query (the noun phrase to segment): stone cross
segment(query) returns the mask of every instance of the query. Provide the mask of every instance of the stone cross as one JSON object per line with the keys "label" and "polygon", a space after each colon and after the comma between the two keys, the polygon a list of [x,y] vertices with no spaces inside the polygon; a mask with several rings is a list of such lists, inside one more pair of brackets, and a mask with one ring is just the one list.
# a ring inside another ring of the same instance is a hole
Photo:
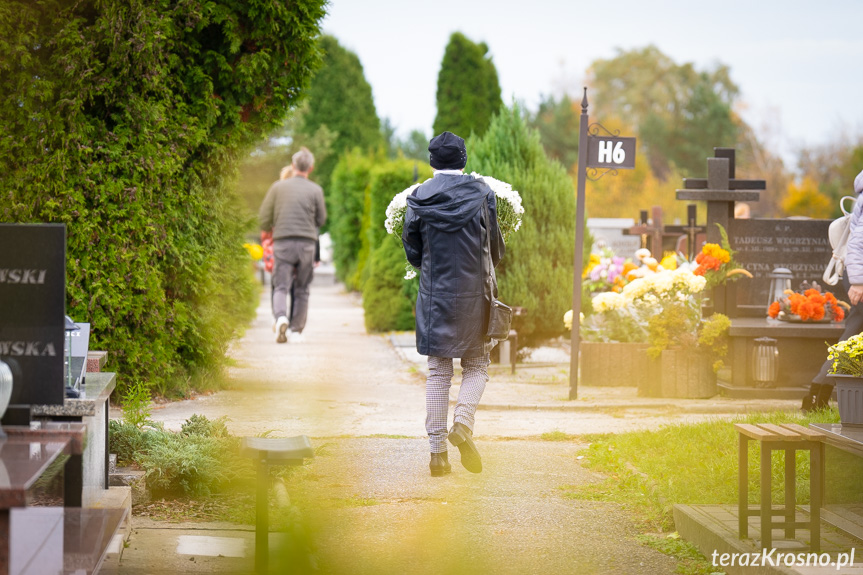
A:
{"label": "stone cross", "polygon": [[751,202],[759,200],[761,190],[766,190],[766,180],[748,180],[735,178],[735,148],[714,148],[715,157],[707,159],[708,166],[706,179],[698,178],[684,178],[684,189],[676,191],[676,199],[682,200],[707,202],[707,242],[719,243],[721,238],[720,230],[713,224],[718,223],[728,230],[730,221],[734,219],[734,202]]}
{"label": "stone cross", "polygon": [[[761,190],[766,190],[766,181],[735,179],[735,150],[731,148],[714,148],[715,157],[708,159],[707,179],[691,178],[684,178],[684,189],[676,191],[676,199],[681,200],[707,202],[707,242],[720,244],[721,240],[721,232],[715,224],[720,224],[727,232],[733,219],[735,202],[749,202],[758,201]],[[734,318],[737,314],[736,293],[733,289],[733,284],[727,284],[713,289],[714,310]]]}

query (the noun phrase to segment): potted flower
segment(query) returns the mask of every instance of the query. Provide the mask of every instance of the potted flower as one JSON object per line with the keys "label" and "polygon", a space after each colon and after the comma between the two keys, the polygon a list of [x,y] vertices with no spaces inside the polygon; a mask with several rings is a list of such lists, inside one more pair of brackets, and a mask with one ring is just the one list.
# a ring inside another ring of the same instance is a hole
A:
{"label": "potted flower", "polygon": [[842,426],[857,427],[863,427],[863,334],[858,334],[829,347],[828,359],[832,361],[832,365],[829,376],[835,381],[840,418]]}
{"label": "potted flower", "polygon": [[716,372],[722,365],[722,359],[727,351],[727,334],[730,322],[726,315],[716,314],[706,319],[702,317],[700,295],[707,283],[707,279],[684,268],[678,270],[663,272],[632,282],[624,288],[624,295],[631,298],[634,305],[651,311],[647,324],[648,338],[648,355],[652,360],[648,386],[639,391],[645,395],[658,395],[666,397],[707,398],[716,394]]}
{"label": "potted flower", "polygon": [[608,292],[597,294],[592,300],[592,312],[581,324],[581,371],[583,379],[595,385],[638,385],[640,394],[670,397],[710,397],[716,394],[716,371],[722,364],[721,359],[727,351],[727,334],[730,321],[721,313],[704,320],[701,313],[700,296],[706,284],[706,279],[685,268],[651,273],[627,283],[620,293]]}
{"label": "potted flower", "polygon": [[735,299],[734,291],[729,283],[744,277],[753,278],[752,274],[741,267],[734,259],[735,251],[731,248],[726,231],[723,226],[717,223],[721,236],[721,244],[708,243],[703,246],[701,252],[697,254],[693,263],[695,264],[694,273],[705,278],[706,282],[705,290],[710,290],[710,297],[704,299],[704,305],[707,309],[708,315],[715,309],[720,312],[728,309],[729,302]]}
{"label": "potted flower", "polygon": [[582,380],[590,385],[609,386],[639,386],[647,371],[647,320],[622,294],[612,291],[595,294],[591,301],[591,313],[581,322],[580,365]]}

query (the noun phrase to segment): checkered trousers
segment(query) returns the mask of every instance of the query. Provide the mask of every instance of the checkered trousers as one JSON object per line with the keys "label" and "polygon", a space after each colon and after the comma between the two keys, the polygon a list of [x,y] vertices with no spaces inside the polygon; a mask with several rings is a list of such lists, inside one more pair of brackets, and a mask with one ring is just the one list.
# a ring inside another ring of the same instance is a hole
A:
{"label": "checkered trousers", "polygon": [[[426,405],[427,409],[426,428],[429,437],[431,453],[447,452],[446,440],[449,399],[449,392],[453,375],[453,358],[428,356],[429,373],[426,385]],[[474,426],[474,415],[489,378],[487,368],[489,364],[489,354],[478,357],[461,359],[462,373],[462,381],[452,421],[462,423],[472,431]]]}

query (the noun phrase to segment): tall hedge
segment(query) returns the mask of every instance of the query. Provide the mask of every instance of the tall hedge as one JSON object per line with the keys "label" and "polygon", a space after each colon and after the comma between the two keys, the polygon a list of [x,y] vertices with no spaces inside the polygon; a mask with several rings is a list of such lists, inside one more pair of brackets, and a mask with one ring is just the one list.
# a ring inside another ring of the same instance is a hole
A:
{"label": "tall hedge", "polygon": [[537,131],[528,128],[526,121],[518,107],[504,108],[493,120],[484,136],[469,140],[466,172],[475,171],[507,182],[520,192],[525,210],[522,227],[508,241],[506,255],[497,269],[501,300],[511,305],[523,307],[527,313],[518,323],[520,341],[530,343],[563,333],[563,314],[571,308],[573,281],[573,261],[575,226],[575,193],[573,182],[562,165],[546,156]]}
{"label": "tall hedge", "polygon": [[255,292],[241,245],[244,222],[236,220],[236,199],[231,190],[235,162],[253,142],[276,127],[300,96],[318,59],[317,41],[325,0],[235,2],[228,0],[44,0],[36,2],[8,0],[0,4],[0,211],[3,222],[61,222],[67,225],[67,314],[92,324],[92,348],[106,348],[120,377],[120,389],[133,380],[143,380],[169,393],[190,374],[219,365],[230,338],[253,310]]}
{"label": "tall hedge", "polygon": [[452,34],[446,48],[439,73],[436,98],[437,112],[433,127],[434,135],[447,130],[466,138],[473,133],[480,135],[484,134],[493,116],[502,106],[501,92],[496,68],[488,55],[488,46],[484,43],[475,43],[459,32]]}
{"label": "tall hedge", "polygon": [[375,158],[357,149],[342,157],[333,171],[328,193],[332,207],[328,213],[330,224],[330,233],[333,243],[333,256],[337,278],[349,288],[357,291],[360,287],[357,276],[360,254],[363,245],[362,236],[364,201],[370,181],[370,174],[375,162]]}
{"label": "tall hedge", "polygon": [[363,231],[371,248],[362,289],[367,331],[411,330],[415,327],[413,310],[415,305],[418,279],[404,281],[406,259],[400,239],[387,234],[384,226],[386,209],[393,197],[414,183],[415,166],[421,182],[431,176],[431,168],[426,164],[420,164],[413,160],[399,159],[381,163],[372,170],[368,190],[368,224]]}
{"label": "tall hedge", "polygon": [[[385,144],[374,103],[371,87],[365,78],[363,68],[357,55],[341,46],[333,36],[323,36],[320,41],[320,47],[323,54],[323,63],[310,82],[308,93],[308,106],[297,127],[300,137],[311,140],[322,126],[334,133],[330,154],[317,163],[312,178],[328,190],[331,174],[341,155],[357,147],[364,150],[375,150]],[[332,202],[328,202],[328,209],[332,206]]]}

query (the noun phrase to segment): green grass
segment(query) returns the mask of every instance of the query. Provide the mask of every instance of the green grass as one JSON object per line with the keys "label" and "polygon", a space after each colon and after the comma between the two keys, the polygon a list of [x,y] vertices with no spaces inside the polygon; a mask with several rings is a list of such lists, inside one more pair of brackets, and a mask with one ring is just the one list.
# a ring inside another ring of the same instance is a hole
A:
{"label": "green grass", "polygon": [[579,438],[577,436],[573,435],[557,430],[552,431],[544,433],[539,437],[544,441],[553,441],[557,442],[566,441],[573,441]]}
{"label": "green grass", "polygon": [[[591,444],[580,453],[584,466],[608,475],[605,480],[583,486],[559,486],[566,498],[619,502],[636,511],[644,520],[646,528],[651,531],[670,531],[673,527],[672,508],[674,504],[733,504],[737,502],[738,440],[732,423],[796,423],[804,425],[814,422],[838,422],[838,413],[828,410],[807,416],[783,412],[742,415],[732,422],[715,420],[694,424],[669,425],[653,431],[582,437]],[[797,452],[798,498],[805,505],[808,497],[809,463],[808,451]],[[757,491],[759,458],[757,442],[750,442],[749,467],[749,501],[755,503],[758,499]],[[781,453],[774,453],[772,464],[774,502],[781,502],[784,491],[784,465]]]}
{"label": "green grass", "polygon": [[637,536],[639,542],[664,554],[674,557],[678,562],[675,572],[680,575],[712,575],[718,571],[698,550],[694,545],[680,538],[680,536],[675,532],[664,536],[649,534]]}
{"label": "green grass", "polygon": [[364,438],[372,438],[393,439],[414,439],[418,436],[403,435],[397,434],[370,434],[372,435],[361,436]]}

